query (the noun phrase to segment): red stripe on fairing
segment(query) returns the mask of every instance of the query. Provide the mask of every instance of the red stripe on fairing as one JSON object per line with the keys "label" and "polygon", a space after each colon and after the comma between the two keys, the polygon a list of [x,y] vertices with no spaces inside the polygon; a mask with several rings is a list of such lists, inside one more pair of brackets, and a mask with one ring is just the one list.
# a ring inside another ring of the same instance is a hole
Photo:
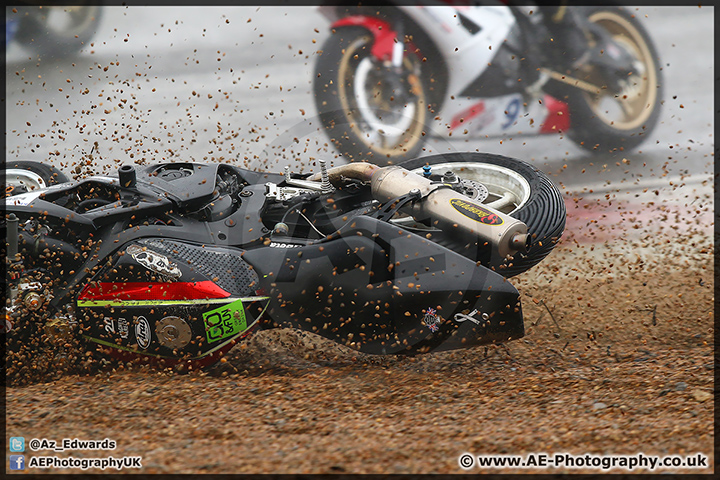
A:
{"label": "red stripe on fairing", "polygon": [[563,131],[567,131],[570,127],[570,116],[567,104],[549,95],[544,95],[543,102],[548,110],[548,114],[540,129],[540,133],[557,133]]}
{"label": "red stripe on fairing", "polygon": [[363,15],[354,15],[342,18],[332,24],[332,28],[347,26],[361,26],[367,29],[374,37],[374,42],[371,49],[371,54],[380,61],[389,60],[392,58],[392,52],[395,39],[397,35],[389,23],[375,17]]}
{"label": "red stripe on fairing", "polygon": [[200,281],[198,282],[176,282],[170,283],[148,282],[102,282],[87,285],[80,295],[78,300],[91,300],[96,301],[107,300],[185,300],[229,297],[231,294],[211,281]]}

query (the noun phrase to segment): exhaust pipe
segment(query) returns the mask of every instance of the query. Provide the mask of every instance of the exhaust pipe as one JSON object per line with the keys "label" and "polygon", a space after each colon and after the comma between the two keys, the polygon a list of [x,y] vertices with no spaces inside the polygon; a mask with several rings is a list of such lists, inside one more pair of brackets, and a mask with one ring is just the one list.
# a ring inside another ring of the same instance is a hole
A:
{"label": "exhaust pipe", "polygon": [[456,231],[458,234],[473,240],[487,242],[496,248],[500,256],[505,257],[525,248],[527,240],[527,226],[522,222],[492,208],[476,203],[466,196],[450,188],[440,188],[427,179],[398,166],[380,168],[371,178],[371,186],[374,198],[383,201],[388,201],[413,189],[420,189],[422,200],[416,202],[406,211],[419,221],[429,220],[431,224],[449,232]]}
{"label": "exhaust pipe", "polygon": [[[366,163],[353,163],[328,169],[329,180],[336,185],[344,177],[370,181],[373,197],[378,200],[386,202],[417,189],[421,192],[421,199],[403,210],[419,221],[429,220],[432,225],[450,232],[456,231],[460,235],[472,241],[487,242],[494,247],[502,258],[520,251],[526,251],[528,239],[527,226],[522,222],[490,207],[476,203],[466,196],[450,188],[440,188],[430,180],[398,166],[380,167]],[[308,180],[319,180],[319,175],[315,174]]]}

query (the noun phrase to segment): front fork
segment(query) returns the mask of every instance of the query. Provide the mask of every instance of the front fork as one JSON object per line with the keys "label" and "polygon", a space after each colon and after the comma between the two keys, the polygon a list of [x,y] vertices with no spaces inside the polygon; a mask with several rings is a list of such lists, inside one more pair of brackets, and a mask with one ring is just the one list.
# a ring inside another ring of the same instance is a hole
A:
{"label": "front fork", "polygon": [[[9,213],[7,221],[7,258],[6,299],[4,332],[8,333],[29,313],[40,312],[44,308],[50,308],[50,302],[52,295],[42,282],[32,279],[33,275],[45,276],[42,270],[34,270],[26,271],[22,257],[19,253],[18,243],[19,231],[19,220],[14,213]],[[68,337],[74,324],[76,324],[72,306],[68,305],[66,314],[57,314],[47,321],[44,327],[45,333],[50,337]]]}
{"label": "front fork", "polygon": [[402,66],[403,62],[405,45],[404,36],[404,26],[402,20],[398,18],[393,23],[395,26],[394,30],[396,34],[396,40],[393,45],[391,61],[391,65],[399,75],[402,71]]}
{"label": "front fork", "polygon": [[403,70],[403,64],[405,53],[405,44],[404,23],[399,13],[390,21],[370,15],[350,15],[338,19],[334,14],[335,10],[327,10],[322,12],[332,21],[332,29],[348,26],[359,26],[365,28],[373,37],[373,44],[370,52],[376,65],[386,70],[384,83],[398,102],[403,103],[410,99],[416,87],[417,79],[406,79]]}
{"label": "front fork", "polygon": [[416,87],[415,82],[418,80],[409,77],[416,74],[410,73],[406,76],[403,70],[403,65],[405,53],[405,45],[404,24],[399,15],[392,23],[395,34],[395,40],[392,47],[392,53],[389,61],[383,62],[388,71],[387,82],[391,88],[393,95],[400,104],[408,102],[415,94]]}

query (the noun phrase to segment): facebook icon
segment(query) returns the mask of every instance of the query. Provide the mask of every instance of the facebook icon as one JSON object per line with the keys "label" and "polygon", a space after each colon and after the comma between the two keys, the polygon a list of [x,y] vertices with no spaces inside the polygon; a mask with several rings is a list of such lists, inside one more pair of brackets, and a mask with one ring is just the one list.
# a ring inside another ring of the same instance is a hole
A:
{"label": "facebook icon", "polygon": [[13,470],[24,470],[25,468],[25,462],[24,455],[10,455],[10,469]]}

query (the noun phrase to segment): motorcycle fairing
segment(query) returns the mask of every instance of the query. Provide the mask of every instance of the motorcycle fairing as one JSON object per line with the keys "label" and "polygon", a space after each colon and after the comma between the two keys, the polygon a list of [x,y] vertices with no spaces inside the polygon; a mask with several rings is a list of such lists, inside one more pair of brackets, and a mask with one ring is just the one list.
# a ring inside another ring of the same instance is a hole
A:
{"label": "motorcycle fairing", "polygon": [[147,238],[130,242],[117,251],[99,272],[87,283],[78,296],[76,304],[84,335],[88,340],[114,349],[157,358],[191,360],[204,358],[230,346],[256,329],[267,306],[268,297],[256,294],[259,287],[257,274],[241,257],[242,251],[230,248],[209,247],[160,238]]}
{"label": "motorcycle fairing", "polygon": [[455,6],[435,5],[429,7],[418,8],[402,6],[398,7],[426,32],[440,52],[452,52],[446,59],[450,76],[445,101],[449,100],[461,92],[487,69],[488,63],[492,63],[498,52],[488,49],[488,45],[500,45],[506,39],[516,20],[507,6],[484,6],[463,10],[462,14],[478,28],[469,30],[462,25],[462,21]]}
{"label": "motorcycle fairing", "polygon": [[397,34],[389,23],[379,18],[366,15],[352,15],[340,19],[332,24],[332,28],[336,28],[346,26],[360,26],[368,30],[373,36],[374,41],[371,50],[371,54],[379,61],[386,61],[391,59],[393,47]]}
{"label": "motorcycle fairing", "polygon": [[[518,338],[525,335],[518,291],[501,276],[454,252],[401,228],[368,216],[355,218],[328,241],[292,249],[262,248],[246,251],[243,257],[259,273],[261,286],[270,297],[267,321],[274,327],[292,327],[310,331],[366,353],[377,354],[410,354],[467,347]],[[455,322],[455,314],[468,314],[475,309],[488,317],[479,322]]]}
{"label": "motorcycle fairing", "polygon": [[[431,40],[440,51],[454,52],[447,59],[449,69],[452,73],[446,95],[446,101],[463,90],[483,73],[497,52],[488,50],[487,45],[500,45],[516,22],[510,10],[504,6],[486,6],[463,11],[463,15],[477,27],[469,30],[464,28],[457,9],[451,6],[435,5],[421,8],[398,6],[401,10],[431,36]],[[333,21],[332,28],[351,25],[363,26],[376,38],[371,53],[379,60],[387,60],[391,54],[393,42],[397,34],[387,21],[368,15],[351,15]]]}
{"label": "motorcycle fairing", "polygon": [[[460,15],[457,9],[451,6],[434,5],[422,8],[398,6],[402,11],[428,33],[432,42],[441,51],[453,52],[447,59],[449,84],[442,102],[441,118],[445,120],[446,128],[432,132],[434,136],[451,136],[458,130],[469,137],[491,136],[508,134],[556,133],[569,130],[570,120],[565,103],[545,94],[543,103],[534,102],[528,103],[521,91],[527,84],[512,80],[507,84],[498,84],[499,80],[513,77],[498,71],[511,55],[506,51],[503,58],[498,57],[502,52],[489,50],[486,45],[501,45],[501,51],[505,46],[501,40],[511,38],[511,31],[517,24],[512,12],[505,6],[487,6],[465,11]],[[351,15],[333,20],[332,28],[347,26],[361,26],[373,35],[374,41],[370,53],[379,61],[390,60],[397,33],[388,21],[369,15]],[[451,28],[461,23],[471,21],[475,28]],[[414,51],[413,47],[405,51]]]}
{"label": "motorcycle fairing", "polygon": [[[66,281],[58,289],[50,302],[56,309],[68,302],[76,286],[87,281],[87,272],[96,270],[102,260],[114,254],[120,246],[141,238],[152,237],[178,237],[195,244],[214,245],[246,245],[259,240],[264,234],[264,228],[256,212],[261,210],[265,200],[265,188],[261,181],[282,181],[283,175],[253,172],[233,167],[234,172],[253,183],[243,187],[242,201],[234,212],[215,221],[208,222],[174,213],[177,202],[166,197],[155,183],[155,176],[138,174],[137,186],[131,191],[119,187],[117,177],[95,176],[77,183],[59,184],[38,192],[32,192],[10,198],[6,205],[8,212],[14,213],[23,220],[34,217],[42,223],[59,228],[68,242],[90,235],[99,242],[93,243],[92,250],[82,252],[73,245],[46,235],[34,236],[20,232],[20,248],[31,253],[26,260],[30,264],[39,250],[47,248],[60,253],[53,258],[67,257],[69,262],[82,253],[85,261],[81,268],[65,269],[70,271]],[[82,213],[76,212],[70,199],[77,197],[80,191],[114,190],[125,198],[119,205],[111,204]],[[133,221],[133,218],[146,219],[157,215],[156,222]],[[155,164],[146,168],[155,169],[172,164]],[[215,185],[215,179],[205,182]],[[58,266],[58,274],[65,264]]]}

